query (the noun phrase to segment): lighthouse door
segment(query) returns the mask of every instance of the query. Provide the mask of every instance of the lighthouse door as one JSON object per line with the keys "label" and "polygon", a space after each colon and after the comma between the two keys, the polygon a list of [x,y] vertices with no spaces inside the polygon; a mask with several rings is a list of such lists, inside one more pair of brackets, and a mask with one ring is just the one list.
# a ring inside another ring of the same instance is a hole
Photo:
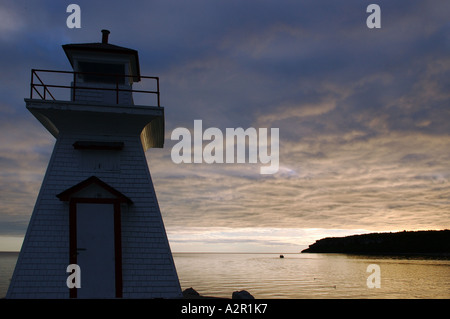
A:
{"label": "lighthouse door", "polygon": [[76,203],[76,229],[77,262],[81,270],[81,288],[77,289],[77,298],[113,298],[116,296],[115,277],[115,247],[114,224],[114,204],[106,203]]}

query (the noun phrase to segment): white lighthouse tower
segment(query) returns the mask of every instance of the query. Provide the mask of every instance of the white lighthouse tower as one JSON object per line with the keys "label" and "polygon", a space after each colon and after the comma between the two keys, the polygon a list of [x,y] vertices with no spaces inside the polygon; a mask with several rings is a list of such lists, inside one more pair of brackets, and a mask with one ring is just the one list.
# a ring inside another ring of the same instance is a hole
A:
{"label": "white lighthouse tower", "polygon": [[[145,155],[147,148],[164,146],[164,108],[159,105],[159,78],[141,76],[137,51],[108,43],[109,30],[102,30],[102,43],[70,44],[62,46],[74,71],[32,70],[31,97],[25,100],[27,108],[57,140],[35,205],[6,298],[181,298],[181,289]],[[69,288],[67,267],[74,264],[79,266],[79,287]],[[42,80],[44,74],[53,76],[71,76],[69,83],[50,84]],[[145,81],[156,83],[151,91],[133,90],[133,82]],[[149,105],[134,105],[133,93],[148,96]],[[57,90],[66,91],[67,99],[55,98]]]}

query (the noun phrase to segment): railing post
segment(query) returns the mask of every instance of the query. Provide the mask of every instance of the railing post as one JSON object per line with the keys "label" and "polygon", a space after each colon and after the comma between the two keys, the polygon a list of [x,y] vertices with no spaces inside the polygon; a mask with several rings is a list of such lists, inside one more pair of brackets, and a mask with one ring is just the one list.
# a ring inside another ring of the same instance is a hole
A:
{"label": "railing post", "polygon": [[36,70],[32,69],[31,71],[31,75],[30,90],[30,99],[34,98],[33,97],[33,93],[34,79],[34,71]]}
{"label": "railing post", "polygon": [[159,81],[159,77],[157,77],[157,96],[158,102],[157,100],[158,104],[158,107],[160,107],[160,92]]}
{"label": "railing post", "polygon": [[72,95],[72,101],[75,101],[76,97],[76,84],[77,72],[72,73],[74,74],[73,84]]}

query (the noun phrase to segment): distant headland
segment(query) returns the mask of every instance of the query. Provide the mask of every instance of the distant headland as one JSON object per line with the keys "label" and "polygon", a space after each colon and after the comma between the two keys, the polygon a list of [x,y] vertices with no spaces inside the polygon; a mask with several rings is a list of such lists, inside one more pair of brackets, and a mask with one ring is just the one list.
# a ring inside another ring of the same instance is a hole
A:
{"label": "distant headland", "polygon": [[302,253],[337,253],[360,254],[402,254],[439,255],[450,256],[450,230],[429,230],[425,231],[407,231],[392,233],[374,233],[341,237],[331,237],[318,240],[308,248],[302,251]]}

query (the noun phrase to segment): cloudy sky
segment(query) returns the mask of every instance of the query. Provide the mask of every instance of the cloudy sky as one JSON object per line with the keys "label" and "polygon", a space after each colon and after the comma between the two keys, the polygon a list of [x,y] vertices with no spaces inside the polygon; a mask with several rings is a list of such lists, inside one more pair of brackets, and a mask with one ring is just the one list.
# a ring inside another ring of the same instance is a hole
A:
{"label": "cloudy sky", "polygon": [[[166,116],[166,140],[164,149],[151,149],[146,153],[170,242],[173,251],[254,251],[297,252],[321,237],[370,232],[450,228],[450,2],[438,0],[421,1],[353,0],[266,1],[260,0],[56,1],[1,0],[0,9],[0,250],[19,250],[55,142],[53,138],[26,109],[23,99],[29,97],[30,68],[71,70],[61,46],[68,43],[100,42],[102,29],[110,29],[110,43],[138,50],[142,74],[160,76],[161,100]],[[226,128],[279,128],[279,172],[272,175],[260,175],[261,164],[174,164],[171,159],[171,150],[176,142],[170,139],[173,130],[182,126],[192,131],[195,119],[202,120],[204,129],[214,126],[225,132]],[[66,8],[71,2],[81,6],[81,29],[68,29]],[[368,29],[366,6],[375,2],[381,7],[381,29]]]}

